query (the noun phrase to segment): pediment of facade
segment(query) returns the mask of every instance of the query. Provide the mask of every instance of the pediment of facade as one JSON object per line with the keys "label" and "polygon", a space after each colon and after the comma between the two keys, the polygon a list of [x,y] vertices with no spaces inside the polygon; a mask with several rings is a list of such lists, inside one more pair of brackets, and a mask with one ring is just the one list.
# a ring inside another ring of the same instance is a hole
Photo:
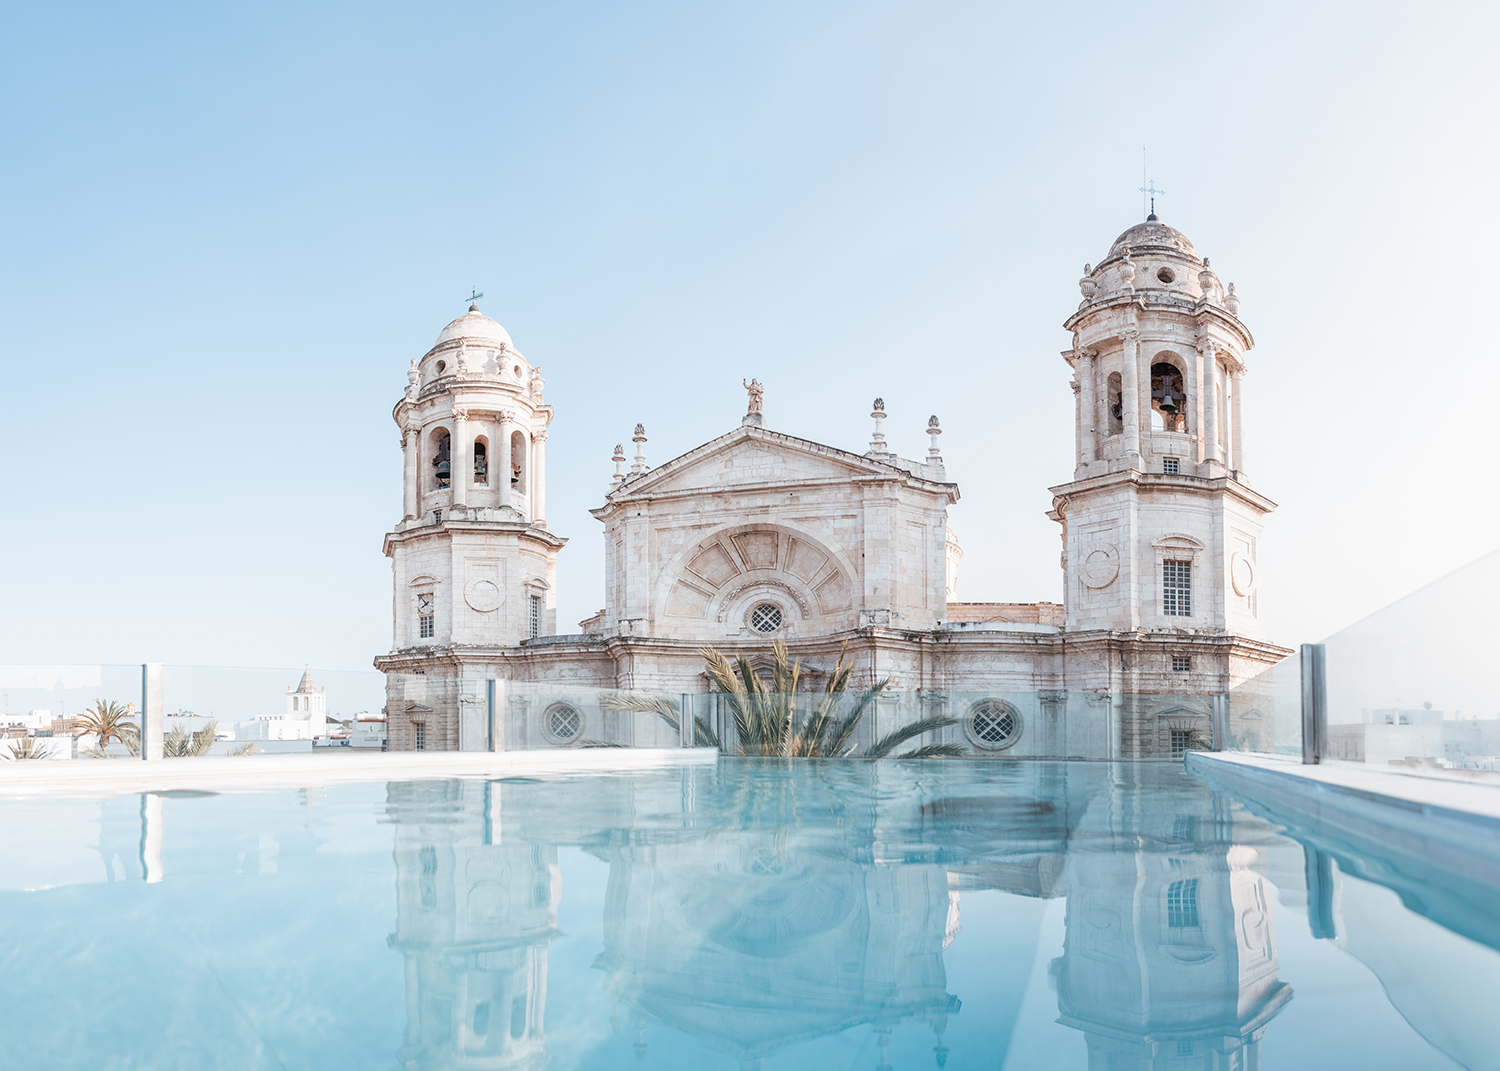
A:
{"label": "pediment of facade", "polygon": [[918,479],[901,467],[832,447],[758,428],[742,427],[626,482],[608,495],[611,504],[644,495],[653,497],[697,491],[784,484],[815,484],[821,481],[847,481],[854,478]]}

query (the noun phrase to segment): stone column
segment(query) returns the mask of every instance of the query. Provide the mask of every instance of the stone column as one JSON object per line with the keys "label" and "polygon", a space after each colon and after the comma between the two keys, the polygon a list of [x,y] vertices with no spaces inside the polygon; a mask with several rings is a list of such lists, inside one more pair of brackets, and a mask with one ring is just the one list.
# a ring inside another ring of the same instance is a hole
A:
{"label": "stone column", "polygon": [[1222,454],[1219,444],[1219,379],[1215,344],[1210,340],[1206,339],[1199,342],[1199,349],[1204,365],[1204,457],[1206,463],[1221,463]]}
{"label": "stone column", "polygon": [[1080,403],[1082,416],[1081,426],[1083,437],[1082,461],[1085,465],[1095,460],[1097,453],[1097,411],[1095,373],[1095,355],[1088,351],[1082,351],[1078,364],[1078,375],[1081,391]]}
{"label": "stone column", "polygon": [[1082,386],[1079,375],[1076,374],[1070,385],[1075,397],[1075,445],[1076,467],[1081,474],[1082,467],[1086,464],[1085,449],[1085,421]]}
{"label": "stone column", "polygon": [[546,529],[545,512],[545,443],[547,439],[546,429],[535,433],[533,439],[531,488],[532,515],[533,524]]}
{"label": "stone column", "polygon": [[1243,415],[1242,397],[1243,389],[1244,371],[1243,367],[1237,367],[1232,376],[1232,453],[1234,469],[1241,472],[1245,469],[1242,425]]}
{"label": "stone column", "polygon": [[468,413],[466,409],[456,406],[453,410],[453,430],[450,443],[450,458],[451,470],[450,483],[452,491],[452,508],[466,508],[471,461],[471,451],[467,426]]}
{"label": "stone column", "polygon": [[409,521],[417,518],[419,497],[419,472],[418,459],[420,440],[420,429],[412,423],[408,423],[403,426],[402,443],[404,454],[404,519]]}
{"label": "stone column", "polygon": [[1141,459],[1140,397],[1139,380],[1139,328],[1131,327],[1123,331],[1123,364],[1121,376],[1123,436],[1124,440],[1123,457],[1131,466],[1139,467]]}
{"label": "stone column", "polygon": [[499,506],[510,507],[512,503],[511,480],[512,476],[511,435],[515,419],[514,414],[508,411],[502,411],[499,418],[499,437],[497,457],[491,460],[496,470],[499,489]]}

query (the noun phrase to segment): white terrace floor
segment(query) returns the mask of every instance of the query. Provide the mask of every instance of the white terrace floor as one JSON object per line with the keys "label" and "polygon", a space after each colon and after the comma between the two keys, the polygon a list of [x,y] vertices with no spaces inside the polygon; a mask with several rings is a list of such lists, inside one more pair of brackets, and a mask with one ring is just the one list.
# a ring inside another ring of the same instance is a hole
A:
{"label": "white terrace floor", "polygon": [[312,787],[336,783],[458,778],[485,778],[623,771],[684,764],[717,762],[716,749],[647,749],[601,748],[546,751],[490,752],[404,752],[326,753],[165,759],[151,762],[134,759],[0,762],[0,798],[95,797],[163,791],[247,792],[284,787]]}

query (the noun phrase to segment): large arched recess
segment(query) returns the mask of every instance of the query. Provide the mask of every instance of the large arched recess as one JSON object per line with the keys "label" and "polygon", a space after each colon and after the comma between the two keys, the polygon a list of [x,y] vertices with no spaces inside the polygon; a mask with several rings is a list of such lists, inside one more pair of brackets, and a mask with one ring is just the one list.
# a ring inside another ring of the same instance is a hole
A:
{"label": "large arched recess", "polygon": [[792,611],[793,620],[811,620],[854,610],[860,579],[847,557],[809,532],[788,524],[767,522],[728,526],[709,534],[665,564],[655,581],[653,592],[653,615],[655,622],[698,622],[715,632],[735,631],[742,605],[763,594]]}

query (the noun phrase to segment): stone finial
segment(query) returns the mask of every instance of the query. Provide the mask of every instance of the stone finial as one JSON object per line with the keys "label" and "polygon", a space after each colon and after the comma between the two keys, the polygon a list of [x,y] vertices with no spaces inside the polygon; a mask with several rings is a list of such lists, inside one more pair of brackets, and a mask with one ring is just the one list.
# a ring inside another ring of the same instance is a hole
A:
{"label": "stone finial", "polygon": [[1199,274],[1198,279],[1202,293],[1202,300],[1211,302],[1215,298],[1219,281],[1211,269],[1209,258],[1204,258],[1203,267]]}
{"label": "stone finial", "polygon": [[616,444],[613,455],[611,459],[615,466],[615,472],[612,478],[612,485],[617,486],[625,480],[625,476],[623,470],[623,466],[626,460],[626,456],[622,444]]}
{"label": "stone finial", "polygon": [[529,389],[531,394],[537,401],[541,401],[544,384],[544,380],[541,374],[541,368],[539,366],[532,368],[529,384]]}
{"label": "stone finial", "polygon": [[1098,285],[1092,277],[1092,266],[1086,263],[1083,271],[1083,275],[1078,284],[1083,298],[1083,304],[1087,304],[1092,301],[1098,290]]}
{"label": "stone finial", "polygon": [[420,358],[413,357],[407,373],[408,384],[405,392],[408,399],[415,400],[419,389],[420,372],[418,366]]}
{"label": "stone finial", "polygon": [[757,379],[752,378],[749,382],[741,381],[748,393],[748,402],[747,411],[742,420],[742,426],[763,426],[763,402],[764,388]]}
{"label": "stone finial", "polygon": [[1237,315],[1240,307],[1240,300],[1236,294],[1235,289],[1235,284],[1231,282],[1228,285],[1224,300],[1225,306],[1231,315]]}
{"label": "stone finial", "polygon": [[647,470],[645,451],[645,445],[647,438],[643,424],[636,424],[632,441],[637,444],[635,457],[631,469],[631,475],[637,475],[644,474]]}
{"label": "stone finial", "polygon": [[1127,245],[1123,247],[1122,254],[1123,259],[1119,269],[1122,290],[1129,291],[1134,291],[1133,282],[1136,274],[1136,270],[1131,257],[1131,248]]}
{"label": "stone finial", "polygon": [[455,365],[455,376],[459,379],[468,379],[469,371],[466,349],[462,341],[456,354]]}
{"label": "stone finial", "polygon": [[883,455],[887,453],[883,431],[883,421],[886,415],[884,401],[878,397],[874,400],[871,415],[875,423],[875,428],[868,453],[876,455]]}
{"label": "stone finial", "polygon": [[927,433],[930,437],[930,444],[928,460],[928,464],[941,467],[943,463],[938,444],[938,437],[942,432],[938,417],[934,415],[929,418],[927,429]]}

